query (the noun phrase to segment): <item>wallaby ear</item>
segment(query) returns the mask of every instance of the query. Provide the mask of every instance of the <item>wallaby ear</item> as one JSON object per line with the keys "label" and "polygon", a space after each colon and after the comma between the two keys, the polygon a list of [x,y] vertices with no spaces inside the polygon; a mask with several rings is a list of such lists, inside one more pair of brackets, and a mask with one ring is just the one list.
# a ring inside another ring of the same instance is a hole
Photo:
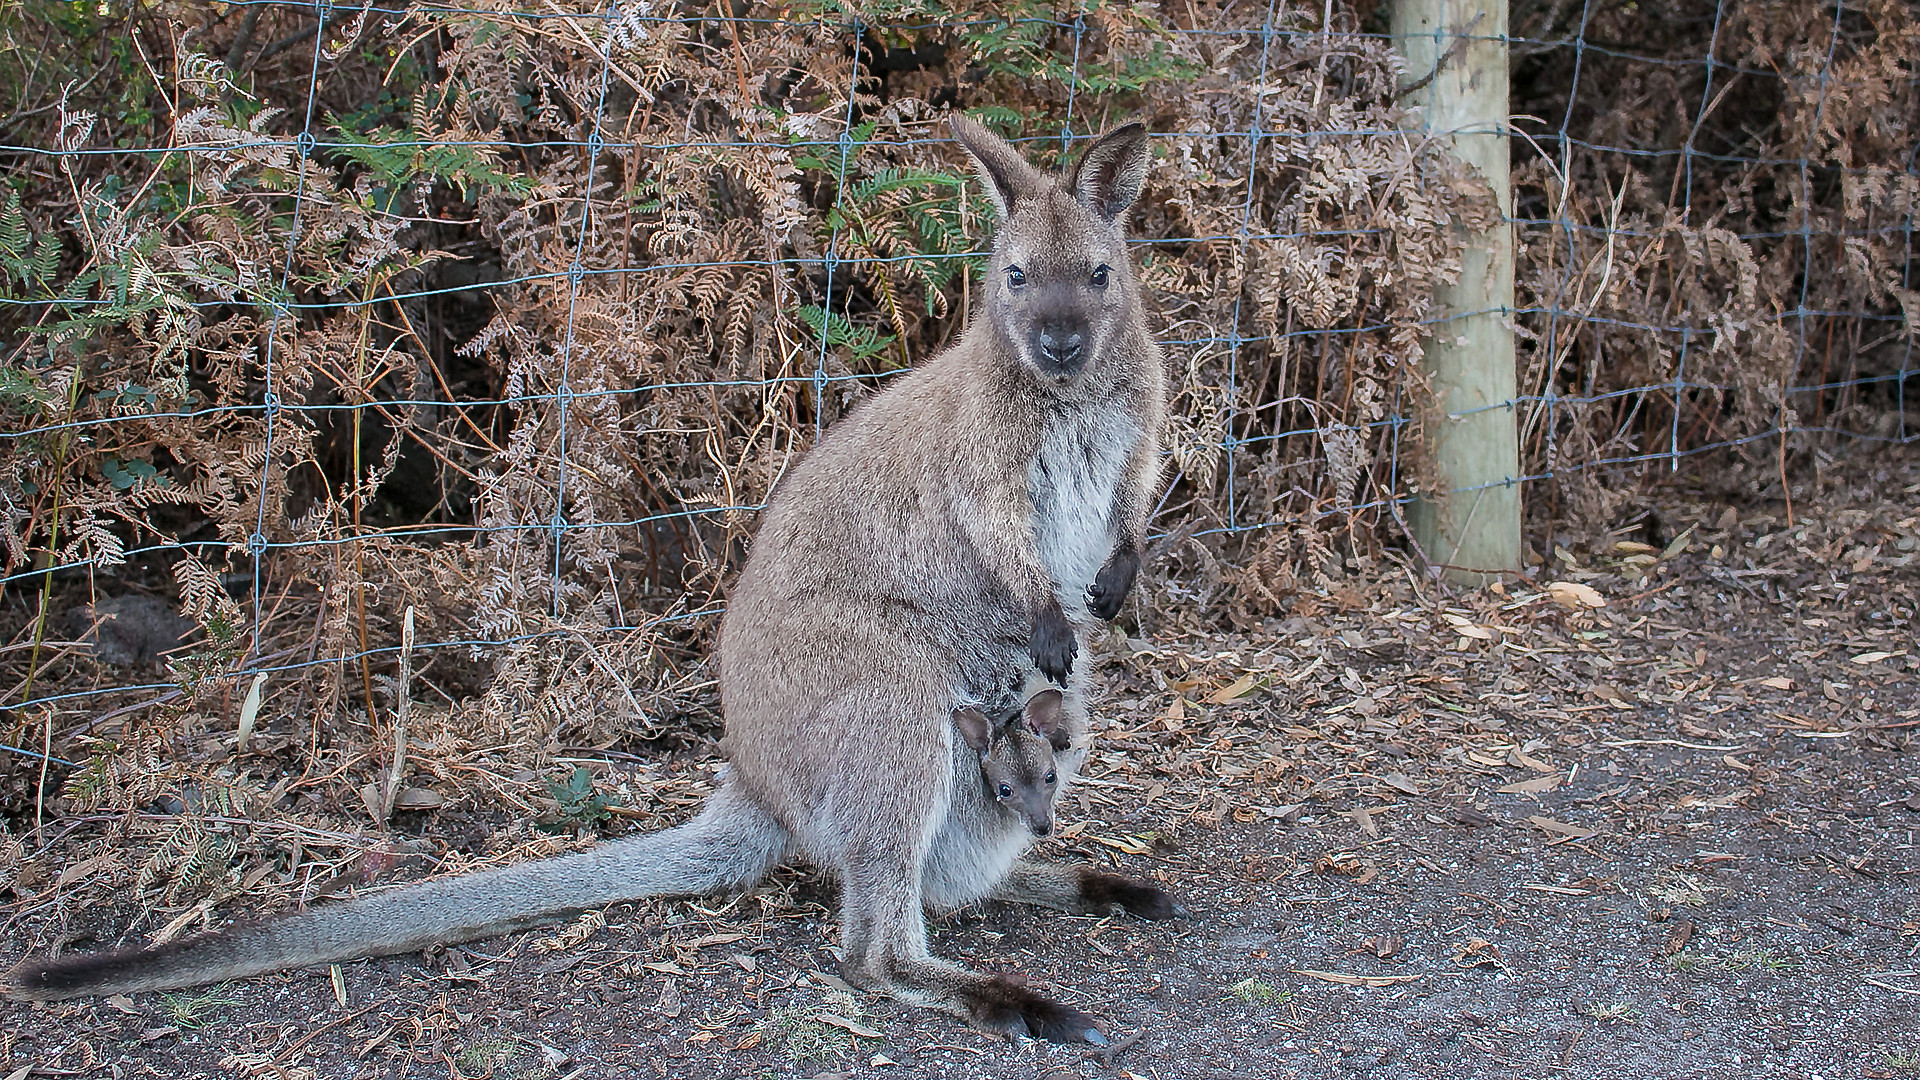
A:
{"label": "wallaby ear", "polygon": [[976,708],[966,707],[953,710],[953,719],[963,739],[971,749],[984,755],[988,750],[992,742],[993,726],[986,716]]}
{"label": "wallaby ear", "polygon": [[999,217],[1005,220],[1015,202],[1036,192],[1044,182],[1041,174],[1008,143],[979,123],[959,113],[953,113],[949,121],[954,136],[971,157],[984,188]]}
{"label": "wallaby ear", "polygon": [[1135,121],[1104,134],[1086,150],[1075,167],[1071,180],[1071,187],[1079,199],[1108,222],[1116,219],[1132,205],[1142,190],[1151,160],[1147,139],[1147,128]]}
{"label": "wallaby ear", "polygon": [[1067,749],[1069,744],[1063,696],[1058,689],[1046,689],[1028,701],[1023,711],[1026,726],[1033,734],[1045,737],[1056,751]]}

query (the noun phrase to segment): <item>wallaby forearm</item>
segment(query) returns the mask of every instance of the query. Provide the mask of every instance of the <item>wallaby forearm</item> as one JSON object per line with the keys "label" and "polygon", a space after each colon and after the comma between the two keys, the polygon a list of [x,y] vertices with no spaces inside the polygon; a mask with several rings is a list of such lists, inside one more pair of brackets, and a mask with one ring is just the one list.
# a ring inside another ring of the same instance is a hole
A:
{"label": "wallaby forearm", "polygon": [[1033,508],[1021,472],[1017,486],[1003,476],[980,497],[960,505],[960,523],[988,570],[1012,595],[1030,621],[1029,656],[1047,678],[1063,685],[1079,648],[1072,628],[1059,599],[1055,582],[1041,562],[1032,524]]}

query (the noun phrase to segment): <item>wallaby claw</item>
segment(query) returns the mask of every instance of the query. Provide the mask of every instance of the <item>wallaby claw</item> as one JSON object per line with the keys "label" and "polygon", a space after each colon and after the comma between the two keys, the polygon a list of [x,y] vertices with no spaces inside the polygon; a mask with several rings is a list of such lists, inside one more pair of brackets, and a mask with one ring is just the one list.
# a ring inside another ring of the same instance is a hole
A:
{"label": "wallaby claw", "polygon": [[1077,653],[1077,641],[1073,629],[1058,602],[1054,601],[1037,616],[1033,627],[1029,650],[1031,659],[1044,676],[1061,686],[1065,686]]}
{"label": "wallaby claw", "polygon": [[1098,1029],[1090,1026],[1082,1034],[1082,1040],[1089,1044],[1102,1047],[1108,1046],[1111,1041]]}
{"label": "wallaby claw", "polygon": [[1089,611],[1094,617],[1109,622],[1117,616],[1137,575],[1140,560],[1137,552],[1129,546],[1114,552],[1087,588]]}

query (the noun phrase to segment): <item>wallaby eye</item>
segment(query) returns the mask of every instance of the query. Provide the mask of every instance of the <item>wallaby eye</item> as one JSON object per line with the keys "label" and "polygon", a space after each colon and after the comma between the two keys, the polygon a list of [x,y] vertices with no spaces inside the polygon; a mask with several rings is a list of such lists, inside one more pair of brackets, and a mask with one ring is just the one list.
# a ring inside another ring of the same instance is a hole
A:
{"label": "wallaby eye", "polygon": [[1094,269],[1090,278],[1090,286],[1097,289],[1103,289],[1107,287],[1110,268],[1105,264],[1101,264]]}
{"label": "wallaby eye", "polygon": [[1009,288],[1018,290],[1026,285],[1026,277],[1023,269],[1016,265],[1009,265],[1005,271]]}
{"label": "wallaby eye", "polygon": [[1045,783],[1050,786],[1057,783],[1057,776],[1055,771],[1049,771],[1045,777]]}
{"label": "wallaby eye", "polygon": [[1002,799],[1010,798],[1013,793],[1011,786],[1006,783],[1001,783],[998,789],[998,796]]}

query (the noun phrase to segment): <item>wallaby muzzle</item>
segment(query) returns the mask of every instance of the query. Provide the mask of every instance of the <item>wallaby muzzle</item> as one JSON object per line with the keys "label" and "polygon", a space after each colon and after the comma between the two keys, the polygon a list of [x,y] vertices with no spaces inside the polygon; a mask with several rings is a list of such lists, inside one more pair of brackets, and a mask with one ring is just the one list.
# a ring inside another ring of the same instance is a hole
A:
{"label": "wallaby muzzle", "polygon": [[1081,371],[1090,352],[1086,347],[1088,333],[1085,321],[1059,321],[1042,323],[1032,336],[1032,350],[1037,366],[1045,375],[1062,380],[1071,379]]}

